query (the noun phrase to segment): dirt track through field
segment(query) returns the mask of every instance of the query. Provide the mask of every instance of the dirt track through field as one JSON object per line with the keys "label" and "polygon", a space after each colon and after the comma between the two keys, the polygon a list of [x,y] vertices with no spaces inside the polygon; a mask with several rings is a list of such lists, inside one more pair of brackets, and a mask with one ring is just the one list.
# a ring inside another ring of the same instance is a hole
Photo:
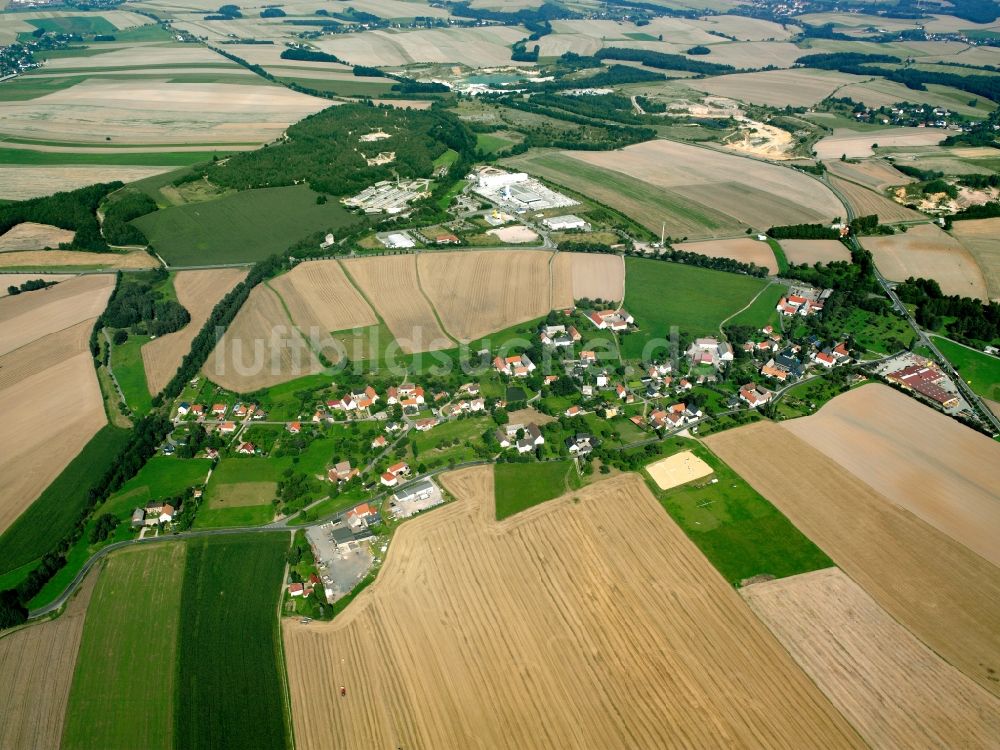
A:
{"label": "dirt track through field", "polygon": [[838,396],[811,416],[786,422],[783,427],[828,456],[890,500],[966,546],[995,565],[1000,566],[1000,486],[995,469],[1000,465],[1000,444],[901,393],[883,385],[867,385]]}
{"label": "dirt track through field", "polygon": [[[899,507],[787,429],[772,422],[761,422],[707,437],[707,445],[773,503],[891,615],[938,654],[995,695],[1000,695],[1000,629],[1000,569],[907,511]],[[781,456],[781,461],[762,460],[762,456]],[[912,471],[921,470],[915,462]]]}
{"label": "dirt track through field", "polygon": [[141,352],[149,391],[153,396],[163,389],[177,371],[183,358],[190,350],[191,344],[204,325],[217,303],[247,275],[244,269],[210,269],[208,270],[182,271],[175,276],[173,281],[178,300],[188,311],[191,317],[189,324],[179,331],[162,336],[143,345]]}
{"label": "dirt track through field", "polygon": [[91,571],[69,603],[64,614],[54,621],[37,624],[0,638],[0,723],[0,747],[21,750],[47,750],[58,747],[61,739],[67,703],[83,630],[87,608],[98,574]]}
{"label": "dirt track through field", "polygon": [[[492,467],[476,467],[445,475],[442,482],[459,501],[407,523],[397,532],[380,578],[331,623],[283,621],[297,746],[304,748],[509,748],[820,747],[861,747],[861,740],[667,515],[636,475],[620,475],[500,522],[493,521]],[[618,516],[630,519],[627,531],[613,520]]]}
{"label": "dirt track through field", "polygon": [[466,251],[454,253],[428,253],[417,256],[421,286],[436,309],[445,328],[458,340],[468,342],[525,321],[545,315],[551,308],[549,270],[550,253],[538,251],[503,250],[499,251]]}
{"label": "dirt track through field", "polygon": [[873,748],[994,748],[1000,733],[1000,701],[946,662],[906,630],[840,569],[830,568],[741,588],[742,596],[808,674]]}

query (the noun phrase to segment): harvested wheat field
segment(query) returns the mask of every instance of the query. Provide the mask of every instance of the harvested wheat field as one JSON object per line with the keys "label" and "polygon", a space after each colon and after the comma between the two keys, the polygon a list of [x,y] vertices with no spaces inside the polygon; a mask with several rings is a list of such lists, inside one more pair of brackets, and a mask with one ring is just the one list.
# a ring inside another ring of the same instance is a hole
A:
{"label": "harvested wheat field", "polygon": [[881,384],[874,384],[855,389],[836,397],[813,415],[787,422],[785,428],[817,449],[890,500],[1000,567],[1000,489],[995,468],[1000,465],[1000,444],[901,393]]}
{"label": "harvested wheat field", "polygon": [[956,240],[933,223],[910,227],[907,232],[888,236],[862,237],[862,245],[873,254],[875,263],[884,276],[890,280],[901,281],[911,276],[936,279],[945,295],[967,296],[984,300],[988,299],[986,283],[983,274],[971,253]]}
{"label": "harvested wheat field", "polygon": [[278,295],[266,285],[258,285],[252,291],[223,337],[209,356],[202,370],[206,377],[224,388],[238,392],[247,393],[321,371],[322,366],[306,342],[296,330],[284,309]]}
{"label": "harvested wheat field", "polygon": [[1000,300],[1000,218],[956,221],[952,227],[952,233],[976,260],[985,278],[989,297],[994,300]]}
{"label": "harvested wheat field", "polygon": [[183,358],[190,350],[191,344],[209,317],[216,304],[246,276],[246,270],[231,268],[188,271],[177,272],[173,281],[178,300],[190,313],[191,320],[183,329],[160,337],[143,345],[141,350],[148,388],[152,395],[159,393],[175,374]]}
{"label": "harvested wheat field", "polygon": [[830,183],[846,200],[856,215],[861,216],[877,214],[881,223],[889,223],[926,220],[926,216],[874,191],[850,181],[831,176]]}
{"label": "harvested wheat field", "polygon": [[811,107],[845,84],[865,79],[861,77],[837,72],[808,69],[794,69],[732,74],[712,77],[689,82],[693,88],[711,94],[731,98],[750,103],[778,107],[791,106]]}
{"label": "harvested wheat field", "polygon": [[714,470],[703,460],[690,451],[684,451],[654,462],[646,467],[647,472],[661,490],[669,489],[711,475]]}
{"label": "harvested wheat field", "polygon": [[749,238],[739,238],[735,239],[680,243],[673,245],[676,249],[715,258],[725,258],[766,268],[770,274],[777,274],[778,270],[776,259],[770,246],[767,242]]}
{"label": "harvested wheat field", "polygon": [[0,297],[9,296],[8,288],[11,286],[19,286],[27,282],[36,280],[60,282],[73,278],[73,275],[63,274],[23,273],[5,273],[0,276]]}
{"label": "harvested wheat field", "polygon": [[15,251],[0,253],[0,268],[74,268],[99,270],[153,268],[161,265],[156,259],[143,250],[138,250],[125,253],[97,253],[68,250]]}
{"label": "harvested wheat field", "polygon": [[525,321],[545,315],[551,310],[549,265],[552,253],[539,251],[500,250],[496,251],[467,251],[452,253],[426,253],[416,256],[420,285],[438,313],[445,329],[459,341],[468,342]]}
{"label": "harvested wheat field", "polygon": [[841,161],[839,158],[825,162],[825,166],[832,175],[857,183],[873,190],[881,192],[889,187],[913,183],[915,178],[910,177],[897,170],[890,163],[877,159],[869,159],[859,162]]}
{"label": "harvested wheat field", "polygon": [[340,264],[334,260],[320,260],[300,263],[291,271],[269,282],[272,287],[282,298],[288,308],[294,322],[305,332],[314,327],[324,335],[331,332],[376,325],[378,320],[374,312],[345,274]]}
{"label": "harvested wheat field", "polygon": [[685,217],[696,217],[690,236],[705,236],[712,233],[698,230],[699,213],[718,225],[716,233],[740,231],[749,226],[825,222],[843,213],[843,206],[833,193],[820,182],[804,174],[776,165],[666,140],[656,140],[609,152],[566,152],[574,161],[596,166],[637,179],[666,199],[676,200],[683,208],[676,220],[665,212],[660,217],[667,219],[667,230],[679,233]]}
{"label": "harvested wheat field", "polygon": [[[474,68],[493,66],[524,65],[510,60],[510,45],[524,37],[526,32],[515,27],[497,26],[470,28],[423,29],[412,31],[376,30],[358,34],[337,34],[318,41],[317,46],[325,52],[331,53],[353,65],[374,66],[398,66],[421,62],[430,63],[451,63],[467,65]],[[424,5],[418,14],[423,15]]]}
{"label": "harvested wheat field", "polygon": [[343,267],[384,321],[402,350],[407,354],[422,351],[430,351],[451,348],[455,343],[441,327],[430,303],[422,291],[418,277],[416,256],[412,254],[407,255],[351,259],[343,262]]}
{"label": "harvested wheat field", "polygon": [[[379,577],[333,623],[283,621],[296,743],[303,748],[640,748],[733,746],[754,747],[861,747],[860,739],[653,498],[637,474],[619,475],[496,523],[494,517],[492,466],[447,473],[442,481],[458,502],[401,526]],[[627,532],[609,521],[609,514],[623,514],[631,520]]]}
{"label": "harvested wheat field", "polygon": [[84,320],[95,318],[103,312],[115,283],[115,276],[108,274],[75,277],[67,281],[48,288],[5,298],[0,301],[0,356],[47,335],[72,326]]}
{"label": "harvested wheat field", "polygon": [[740,589],[740,593],[797,662],[873,748],[994,748],[1000,733],[1000,701],[942,659],[886,613],[866,592],[836,567],[761,583]]}
{"label": "harvested wheat field", "polygon": [[825,263],[836,261],[850,262],[851,258],[850,252],[844,244],[837,240],[798,240],[791,239],[780,241],[780,245],[785,254],[788,261],[793,264],[805,264],[812,265],[818,262]]}
{"label": "harvested wheat field", "polygon": [[[116,181],[130,182],[166,172],[175,168],[168,166],[69,166],[9,166],[0,166],[0,199],[9,200],[21,200],[50,195],[57,192],[71,190],[97,183]],[[73,133],[67,132],[63,137],[70,140]],[[2,103],[0,103],[0,123],[2,123]]]}
{"label": "harvested wheat field", "polygon": [[43,336],[12,351],[0,356],[0,392],[63,361],[82,353],[89,351],[89,338],[97,318],[92,318],[53,333]]}
{"label": "harvested wheat field", "polygon": [[620,302],[624,297],[625,269],[623,257],[609,254],[560,252],[555,255],[552,268],[553,278],[553,292],[552,307],[557,308],[571,307],[574,300],[586,298]]}
{"label": "harvested wheat field", "polygon": [[838,159],[845,155],[849,158],[861,158],[873,156],[874,152],[872,146],[877,144],[879,148],[892,147],[906,147],[936,145],[948,135],[944,130],[929,128],[909,128],[901,127],[874,131],[857,131],[841,128],[835,128],[832,134],[823,138],[815,144],[814,148],[817,158],[824,161]]}
{"label": "harvested wheat field", "polygon": [[15,226],[0,236],[0,252],[32,250],[39,250],[47,248],[58,248],[61,243],[70,243],[74,237],[74,232],[49,225],[32,222],[23,222]]}
{"label": "harvested wheat field", "polygon": [[54,620],[30,626],[0,638],[0,714],[4,719],[0,724],[0,747],[21,750],[47,750],[60,746],[67,704],[89,601],[98,575],[92,571],[84,580],[61,616]]}
{"label": "harvested wheat field", "polygon": [[[784,427],[772,422],[761,422],[707,437],[705,443],[782,512],[899,623],[947,661],[995,695],[1000,695],[1000,629],[1000,569],[891,501]],[[761,456],[782,456],[780,461],[761,460]],[[920,472],[916,462],[910,470]]]}

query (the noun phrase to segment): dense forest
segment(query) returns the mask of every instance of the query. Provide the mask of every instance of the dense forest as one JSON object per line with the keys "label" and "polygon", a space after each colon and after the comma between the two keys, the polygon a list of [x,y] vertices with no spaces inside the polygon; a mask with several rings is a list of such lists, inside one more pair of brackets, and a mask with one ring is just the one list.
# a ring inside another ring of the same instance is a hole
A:
{"label": "dense forest", "polygon": [[1000,304],[993,302],[984,305],[980,300],[956,295],[945,296],[935,280],[911,277],[896,287],[895,291],[902,301],[917,306],[915,318],[920,325],[930,330],[940,329],[942,325],[951,337],[962,343],[971,343],[975,345],[992,342],[1000,337]]}
{"label": "dense forest", "polygon": [[94,251],[107,251],[107,245],[102,236],[96,213],[101,202],[107,195],[123,186],[122,182],[113,182],[92,185],[72,191],[59,192],[49,196],[21,201],[0,207],[0,234],[4,234],[19,223],[33,222],[51,225],[76,232],[70,248]]}
{"label": "dense forest", "polygon": [[[238,153],[222,164],[212,164],[205,169],[209,179],[219,186],[240,189],[286,186],[305,181],[317,192],[340,196],[355,193],[376,182],[394,178],[431,177],[434,160],[450,148],[462,154],[475,154],[476,140],[470,130],[451,113],[437,108],[426,110],[406,110],[360,104],[346,104],[314,114],[288,128],[286,140],[255,151]],[[365,159],[380,152],[395,152],[395,160],[390,164],[368,165]],[[387,134],[390,138],[369,142],[359,141],[362,135],[379,130]]]}
{"label": "dense forest", "polygon": [[825,224],[798,224],[772,227],[766,231],[770,237],[777,239],[840,239],[840,232]]}
{"label": "dense forest", "polygon": [[136,227],[128,223],[134,219],[157,210],[157,204],[149,195],[133,190],[129,190],[118,195],[104,206],[104,220],[102,226],[104,238],[111,245],[145,245],[148,241],[144,234]]}
{"label": "dense forest", "polygon": [[144,329],[149,335],[159,336],[179,330],[190,322],[190,314],[178,301],[163,298],[163,294],[154,288],[167,279],[167,273],[162,267],[148,273],[125,276],[120,274],[115,290],[101,319],[102,326],[119,329]]}

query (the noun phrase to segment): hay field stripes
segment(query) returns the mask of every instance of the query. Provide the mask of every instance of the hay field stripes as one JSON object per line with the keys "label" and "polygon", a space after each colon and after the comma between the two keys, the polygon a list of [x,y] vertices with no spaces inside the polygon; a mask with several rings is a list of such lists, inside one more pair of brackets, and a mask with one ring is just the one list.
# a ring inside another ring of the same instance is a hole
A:
{"label": "hay field stripes", "polygon": [[212,381],[225,388],[242,393],[247,393],[321,371],[322,366],[309,346],[296,329],[277,294],[266,285],[258,285],[252,291],[224,335],[206,361],[201,371]]}
{"label": "hay field stripes", "polygon": [[[761,422],[710,436],[704,440],[714,452],[776,506],[792,523],[823,549],[846,574],[859,584],[878,604],[922,642],[991,693],[1000,697],[1000,633],[995,626],[1000,620],[1000,569],[893,503],[819,451],[774,422]],[[760,459],[765,455],[782,455],[781,464]]]}
{"label": "hay field stripes", "polygon": [[66,709],[89,602],[98,576],[97,572],[90,572],[69,602],[63,614],[55,620],[32,625],[0,637],[0,720],[0,747],[22,750],[49,750],[60,745]]}
{"label": "hay field stripes", "polygon": [[889,224],[899,222],[927,221],[927,217],[923,214],[908,208],[887,197],[854,182],[830,175],[829,182],[836,192],[843,196],[856,215],[861,216],[877,214],[881,223]]}
{"label": "hay field stripes", "polygon": [[242,269],[229,268],[178,272],[172,281],[178,300],[190,313],[192,319],[183,329],[160,337],[144,344],[141,350],[148,388],[151,395],[157,395],[175,374],[195,337],[204,325],[215,306],[232,288],[246,277],[246,271]]}
{"label": "hay field stripes", "polygon": [[910,276],[936,279],[945,294],[955,294],[986,300],[988,296],[985,278],[971,253],[955,239],[933,224],[923,224],[910,227],[906,233],[884,236],[864,237],[861,241],[862,245],[873,254],[875,263],[886,278],[900,282]]}
{"label": "hay field stripes", "polygon": [[905,395],[886,386],[872,384],[840,395],[811,416],[786,422],[785,428],[802,440],[816,448],[898,506],[910,512],[994,564],[1000,567],[1000,497],[995,469],[1000,463],[1000,444]]}
{"label": "hay field stripes", "polygon": [[269,282],[271,286],[282,298],[289,310],[292,319],[307,335],[313,327],[324,335],[333,332],[376,325],[379,321],[373,310],[346,276],[342,268],[336,261],[322,260],[300,263],[291,271]]}
{"label": "hay field stripes", "polygon": [[459,253],[421,254],[416,257],[421,285],[450,334],[461,341],[468,342],[518,323],[545,315],[552,308],[550,299],[549,252],[507,250],[503,251],[467,251]]}
{"label": "hay field stripes", "polygon": [[471,28],[428,29],[409,31],[377,30],[359,34],[341,34],[319,40],[316,45],[323,51],[331,53],[353,65],[382,66],[399,66],[422,62],[463,64],[475,68],[491,66],[511,66],[526,65],[510,60],[510,45],[528,35],[522,27],[489,26]]}
{"label": "hay field stripes", "polygon": [[954,223],[951,230],[953,235],[974,258],[982,272],[986,282],[989,298],[995,300],[1000,300],[1000,218],[959,221]]}
{"label": "hay field stripes", "polygon": [[[499,524],[493,520],[492,467],[476,467],[445,475],[442,483],[459,501],[401,527],[380,576],[333,623],[283,621],[297,746],[302,748],[415,747],[565,748],[739,745],[861,747],[864,743],[655,501],[638,475],[621,475],[525,511]],[[636,521],[626,534],[616,529],[607,517],[611,507]]]}
{"label": "hay field stripes", "polygon": [[840,569],[831,568],[782,579],[754,584],[740,590],[741,595],[804,670],[873,748],[934,747],[991,748],[1000,736],[1000,700],[955,669],[897,622]]}

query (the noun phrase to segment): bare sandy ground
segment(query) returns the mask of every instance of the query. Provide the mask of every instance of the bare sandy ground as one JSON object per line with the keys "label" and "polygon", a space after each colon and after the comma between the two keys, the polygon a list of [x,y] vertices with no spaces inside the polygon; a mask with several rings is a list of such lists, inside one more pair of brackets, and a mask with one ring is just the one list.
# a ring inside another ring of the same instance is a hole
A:
{"label": "bare sandy ground", "polygon": [[811,416],[786,422],[785,428],[825,454],[887,498],[974,551],[1000,567],[1000,488],[995,471],[1000,464],[1000,444],[903,394],[883,385],[874,384],[855,389],[837,397]]}
{"label": "bare sandy ground", "polygon": [[714,470],[703,460],[690,451],[684,451],[662,459],[647,466],[646,470],[660,489],[669,489],[711,475]]}
{"label": "bare sandy ground", "polygon": [[501,242],[509,244],[519,244],[536,243],[539,239],[538,234],[526,227],[518,225],[517,226],[503,227],[495,228],[487,231],[486,233],[497,237]]}
{"label": "bare sandy ground", "polygon": [[109,274],[76,277],[52,287],[0,300],[0,355],[5,354],[44,336],[74,325],[82,320],[95,318],[103,311],[114,285],[114,276]]}
{"label": "bare sandy ground", "polygon": [[911,276],[936,279],[945,294],[954,294],[987,300],[988,296],[986,283],[983,274],[971,253],[952,237],[933,224],[913,226],[906,232],[889,236],[867,237],[862,239],[862,245],[873,254],[876,265],[889,280],[901,281]]}
{"label": "bare sandy ground", "polygon": [[79,267],[89,269],[144,268],[152,268],[160,265],[158,261],[143,250],[139,250],[126,253],[93,253],[80,251],[53,250],[49,251],[16,251],[0,253],[0,268],[39,268]]}
{"label": "bare sandy ground", "polygon": [[978,264],[985,278],[989,297],[994,300],[1000,300],[1000,218],[972,220],[954,222],[951,232],[972,255]]}
{"label": "bare sandy ground", "polygon": [[843,243],[837,240],[781,240],[780,244],[789,262],[796,264],[807,264],[812,265],[817,262],[826,263],[834,261],[851,261],[850,252]]}
{"label": "bare sandy ground", "polygon": [[[794,525],[816,543],[894,619],[942,657],[994,695],[1000,696],[1000,631],[995,627],[1000,618],[1000,569],[887,498],[784,427],[767,421],[713,435],[704,440],[718,455],[785,514]],[[762,456],[781,455],[781,461],[760,460]],[[914,461],[910,470],[917,474],[923,467]],[[926,435],[927,442],[934,443],[934,435]]]}
{"label": "bare sandy ground", "polygon": [[67,703],[74,673],[88,605],[98,574],[91,572],[70,601],[64,613],[58,619],[31,626],[0,638],[0,714],[4,719],[0,724],[0,747],[21,750],[49,750],[60,746]]}
{"label": "bare sandy ground", "polygon": [[740,238],[725,240],[713,240],[698,242],[677,243],[675,247],[680,250],[717,258],[726,258],[767,268],[770,274],[776,274],[778,270],[776,259],[769,243],[749,238]]}
{"label": "bare sandy ground", "polygon": [[1000,701],[938,656],[891,617],[865,591],[836,567],[782,579],[750,585],[739,592],[794,658],[873,748],[934,747],[993,748],[1000,733]]}
{"label": "bare sandy ground", "polygon": [[19,286],[26,282],[40,279],[44,281],[53,281],[58,282],[67,280],[74,277],[71,275],[61,274],[27,273],[5,273],[0,275],[0,297],[8,296],[8,288],[11,286]]}
{"label": "bare sandy ground", "polygon": [[74,232],[49,225],[30,222],[22,222],[0,236],[0,252],[34,250],[49,248],[57,248],[60,244],[72,241]]}
{"label": "bare sandy ground", "polygon": [[[405,524],[397,533],[379,578],[331,623],[283,621],[296,743],[303,748],[649,748],[681,746],[857,747],[862,741],[662,509],[636,474],[616,476],[498,523],[493,518],[492,467],[475,467],[444,476],[443,484],[459,501]],[[628,531],[609,521],[609,513],[630,518]]]}
{"label": "bare sandy ground", "polygon": [[189,324],[179,331],[159,337],[143,345],[141,350],[148,387],[151,394],[155,395],[163,389],[176,372],[183,358],[190,350],[191,344],[205,323],[217,303],[246,276],[246,270],[233,268],[184,271],[178,272],[173,281],[179,302],[186,308],[191,316]]}
{"label": "bare sandy ground", "polygon": [[839,159],[843,154],[850,158],[859,158],[873,156],[872,144],[877,144],[880,148],[889,147],[902,147],[935,145],[940,142],[947,136],[947,132],[941,129],[927,128],[902,128],[862,132],[839,128],[835,129],[832,135],[827,136],[817,142],[814,148],[818,159],[823,160]]}
{"label": "bare sandy ground", "polygon": [[109,182],[119,180],[127,183],[175,169],[175,167],[117,166],[103,165],[101,166],[0,166],[0,198],[10,200],[21,200],[48,195],[56,192],[70,190],[101,182]]}

